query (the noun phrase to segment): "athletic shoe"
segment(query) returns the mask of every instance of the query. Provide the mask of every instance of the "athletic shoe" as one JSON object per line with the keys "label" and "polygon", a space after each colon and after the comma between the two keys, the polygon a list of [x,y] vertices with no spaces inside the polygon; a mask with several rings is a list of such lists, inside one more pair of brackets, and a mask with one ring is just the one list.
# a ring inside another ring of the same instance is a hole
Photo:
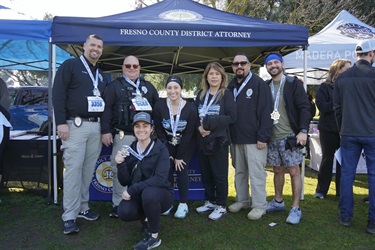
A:
{"label": "athletic shoe", "polygon": [[76,226],[76,221],[74,220],[66,220],[68,221],[64,221],[64,228],[63,233],[66,235],[76,233],[80,232],[79,231],[79,229],[77,225]]}
{"label": "athletic shoe", "polygon": [[222,218],[227,212],[226,208],[222,206],[216,206],[216,207],[212,213],[210,213],[209,217],[208,215],[209,219],[214,220],[218,220]]}
{"label": "athletic shoe", "polygon": [[258,208],[254,208],[248,213],[247,218],[251,220],[257,220],[261,219],[262,216],[266,214],[266,211],[264,209]]}
{"label": "athletic shoe", "polygon": [[99,214],[96,212],[89,209],[90,210],[83,211],[85,212],[81,212],[76,216],[79,218],[81,218],[92,221],[97,220],[99,218]]}
{"label": "athletic shoe", "polygon": [[196,211],[200,214],[208,213],[209,212],[213,211],[216,207],[216,205],[211,203],[212,202],[207,201],[206,200],[204,205],[197,208],[196,207]]}
{"label": "athletic shoe", "polygon": [[363,202],[368,203],[369,203],[369,196],[364,198],[363,197]]}
{"label": "athletic shoe", "polygon": [[161,214],[163,216],[168,216],[173,208],[173,204],[169,209]]}
{"label": "athletic shoe", "polygon": [[247,209],[251,207],[250,206],[249,202],[236,202],[234,203],[228,207],[228,211],[231,212],[235,213],[238,212],[243,209]]}
{"label": "athletic shoe", "polygon": [[152,237],[151,234],[148,234],[146,237],[133,246],[133,249],[136,250],[147,250],[155,248],[161,245],[161,240],[159,237],[155,238]]}
{"label": "athletic shoe", "polygon": [[118,211],[118,206],[115,206],[115,208],[114,206],[109,214],[109,217],[114,218],[118,218],[118,214],[117,209]]}
{"label": "athletic shoe", "polygon": [[316,192],[314,196],[316,198],[320,199],[324,199],[324,195],[322,193]]}
{"label": "athletic shoe", "polygon": [[369,222],[371,221],[368,221],[367,228],[367,230],[366,231],[371,234],[375,234],[375,221]]}
{"label": "athletic shoe", "polygon": [[349,227],[351,224],[351,219],[345,218],[344,218],[339,215],[337,218],[337,219],[342,226]]}
{"label": "athletic shoe", "polygon": [[174,217],[180,219],[184,219],[189,211],[188,208],[187,204],[185,203],[180,203],[178,207],[176,213],[175,211]]}
{"label": "athletic shoe", "polygon": [[285,208],[285,204],[283,200],[281,203],[278,202],[274,199],[272,199],[272,201],[268,203],[266,208],[266,212],[279,211],[283,211],[287,208]]}
{"label": "athletic shoe", "polygon": [[287,223],[296,225],[297,223],[298,225],[302,217],[302,213],[300,208],[292,208],[290,211],[288,216],[286,220]]}

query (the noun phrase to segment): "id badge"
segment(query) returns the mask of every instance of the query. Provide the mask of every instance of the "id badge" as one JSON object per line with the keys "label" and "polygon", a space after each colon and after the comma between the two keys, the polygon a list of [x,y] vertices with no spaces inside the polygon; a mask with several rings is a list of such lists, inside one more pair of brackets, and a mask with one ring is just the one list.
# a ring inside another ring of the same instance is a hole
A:
{"label": "id badge", "polygon": [[136,111],[152,111],[152,107],[151,106],[146,98],[142,97],[143,98],[133,98],[132,101],[133,106],[134,104],[135,110]]}
{"label": "id badge", "polygon": [[88,112],[103,112],[104,110],[105,104],[102,98],[98,96],[89,96],[87,97],[88,103]]}

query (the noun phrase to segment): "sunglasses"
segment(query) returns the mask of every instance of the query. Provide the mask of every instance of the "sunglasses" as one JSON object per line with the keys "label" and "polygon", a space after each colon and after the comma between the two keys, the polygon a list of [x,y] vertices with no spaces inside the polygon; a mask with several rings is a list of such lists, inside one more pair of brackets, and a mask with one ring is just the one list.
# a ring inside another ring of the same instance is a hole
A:
{"label": "sunglasses", "polygon": [[249,62],[245,61],[240,61],[242,62],[234,62],[233,61],[232,66],[237,67],[240,65],[243,67],[247,65]]}
{"label": "sunglasses", "polygon": [[124,64],[123,67],[124,65],[126,69],[131,69],[129,68],[133,67],[133,69],[138,69],[139,65],[135,64],[131,65],[132,64]]}

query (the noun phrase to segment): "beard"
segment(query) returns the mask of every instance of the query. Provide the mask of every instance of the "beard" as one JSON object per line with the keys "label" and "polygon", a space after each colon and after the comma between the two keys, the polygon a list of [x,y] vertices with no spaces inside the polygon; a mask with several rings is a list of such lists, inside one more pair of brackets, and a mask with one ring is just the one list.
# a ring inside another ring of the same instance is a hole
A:
{"label": "beard", "polygon": [[[272,68],[269,70],[266,71],[273,77],[279,75],[281,73],[283,73],[283,69],[281,68],[274,68],[276,67]],[[277,70],[275,73],[274,69],[278,69]]]}
{"label": "beard", "polygon": [[[235,76],[236,74],[236,78],[239,79],[243,79],[245,76],[245,71],[243,70],[237,70]],[[243,73],[240,73],[241,72]]]}

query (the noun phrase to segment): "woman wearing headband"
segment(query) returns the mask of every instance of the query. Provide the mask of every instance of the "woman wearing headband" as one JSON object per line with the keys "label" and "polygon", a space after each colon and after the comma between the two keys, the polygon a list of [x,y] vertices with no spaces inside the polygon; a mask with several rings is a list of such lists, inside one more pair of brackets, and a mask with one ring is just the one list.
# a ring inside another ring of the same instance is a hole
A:
{"label": "woman wearing headband", "polygon": [[168,79],[166,84],[167,98],[158,102],[153,109],[153,116],[155,123],[155,129],[157,137],[161,140],[166,142],[170,156],[170,164],[169,179],[172,184],[173,182],[173,174],[176,172],[180,203],[174,215],[175,218],[181,219],[185,218],[189,210],[187,203],[189,187],[188,168],[190,161],[195,150],[196,139],[195,135],[195,131],[197,120],[197,116],[196,109],[193,103],[185,101],[182,97],[181,94],[183,87],[181,79],[176,76],[170,76]]}
{"label": "woman wearing headband", "polygon": [[136,141],[129,146],[125,146],[122,150],[118,152],[115,158],[118,169],[118,178],[121,185],[127,186],[127,190],[123,192],[121,201],[118,208],[118,217],[125,221],[130,221],[141,220],[143,226],[142,231],[146,234],[145,238],[133,246],[136,249],[150,249],[159,246],[161,243],[158,233],[161,213],[167,211],[171,206],[173,202],[173,188],[168,179],[169,163],[169,154],[167,148],[160,140],[152,138],[153,127],[150,115],[145,112],[140,112],[135,115],[133,121],[133,125]]}
{"label": "woman wearing headband", "polygon": [[200,162],[202,181],[205,192],[206,203],[195,210],[199,213],[210,213],[209,219],[218,220],[227,213],[226,206],[228,191],[228,147],[230,144],[229,129],[229,125],[235,122],[237,118],[236,106],[232,94],[227,88],[227,75],[222,65],[216,62],[212,62],[207,65],[202,78],[202,89],[198,92],[195,103],[198,111],[200,121],[198,126],[198,139],[200,158]]}

